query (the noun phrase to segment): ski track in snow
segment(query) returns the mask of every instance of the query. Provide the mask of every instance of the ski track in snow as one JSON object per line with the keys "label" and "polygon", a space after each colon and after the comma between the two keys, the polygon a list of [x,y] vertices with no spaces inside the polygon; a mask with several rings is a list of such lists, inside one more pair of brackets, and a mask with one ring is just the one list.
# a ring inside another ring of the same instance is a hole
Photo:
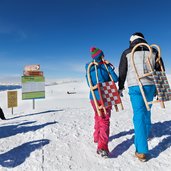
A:
{"label": "ski track in snow", "polygon": [[[122,99],[125,110],[116,112],[113,108],[110,125],[110,136],[109,140],[110,158],[105,160],[96,154],[96,144],[93,143],[93,137],[94,115],[88,99],[89,93],[88,94],[89,89],[84,81],[80,81],[76,82],[68,82],[64,84],[53,85],[46,87],[46,99],[36,100],[36,109],[32,110],[32,100],[21,101],[21,89],[18,90],[18,107],[14,109],[14,115],[11,114],[11,110],[7,108],[6,100],[6,91],[0,93],[1,105],[8,120],[4,121],[1,121],[0,136],[0,171],[6,171],[10,170],[15,171],[66,171],[70,170],[77,171],[112,171],[110,170],[119,171],[136,171],[153,170],[158,171],[163,170],[167,171],[171,170],[171,107],[170,102],[166,102],[166,109],[161,109],[159,104],[154,104],[152,111],[152,123],[153,121],[152,133],[153,137],[149,141],[149,148],[151,153],[151,157],[147,162],[143,163],[137,160],[134,156],[134,152],[133,137],[134,133],[132,121],[132,111],[127,90],[124,91],[124,96]],[[66,91],[75,91],[77,94],[67,94]]]}

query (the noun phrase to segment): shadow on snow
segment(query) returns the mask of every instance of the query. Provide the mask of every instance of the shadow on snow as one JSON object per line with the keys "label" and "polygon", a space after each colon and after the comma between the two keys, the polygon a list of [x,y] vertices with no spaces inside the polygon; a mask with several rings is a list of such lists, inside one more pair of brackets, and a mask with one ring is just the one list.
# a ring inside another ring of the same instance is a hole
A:
{"label": "shadow on snow", "polygon": [[[50,141],[47,139],[43,139],[41,140],[31,141],[23,144],[6,152],[2,154],[0,154],[0,165],[3,167],[15,167],[21,164],[29,157],[31,152],[36,151],[34,150],[39,149],[48,144],[49,144]],[[26,133],[30,131],[35,131],[49,125],[55,124],[58,122],[49,122],[44,124],[29,126],[27,125],[35,123],[37,121],[32,121],[30,122],[25,122],[18,124],[9,125],[0,127],[0,137],[1,139],[4,138],[17,135],[18,134],[22,133]]]}
{"label": "shadow on snow", "polygon": [[[171,147],[171,121],[165,121],[163,122],[159,122],[152,124],[152,131],[151,129],[152,134],[152,138],[166,136],[166,138],[165,138],[154,147],[153,149],[149,150],[150,155],[151,153],[152,158],[156,158],[157,157],[168,148]],[[131,137],[131,138],[124,141],[118,145],[112,150],[110,154],[110,158],[116,158],[120,155],[121,155],[130,148],[130,147],[134,142],[134,136]],[[109,141],[111,141],[115,139],[119,138],[123,136],[130,135],[134,133],[134,130],[132,129],[128,131],[119,132],[121,133],[114,135],[110,137],[109,136]]]}
{"label": "shadow on snow", "polygon": [[26,122],[19,124],[15,124],[11,125],[3,126],[0,127],[0,138],[4,138],[16,135],[22,133],[26,133],[31,131],[35,131],[44,127],[50,125],[58,123],[59,122],[50,122],[38,125],[28,126],[28,124],[31,124],[36,122],[37,121],[33,121],[31,122]]}
{"label": "shadow on snow", "polygon": [[171,147],[171,121],[166,121],[162,123],[160,122],[156,123],[153,125],[152,134],[153,137],[151,138],[156,137],[160,137],[165,136],[165,138],[164,138],[160,141],[158,145],[157,145],[152,149],[149,151],[151,153],[151,157],[154,158],[158,157],[160,154],[161,153],[167,149],[167,148]]}
{"label": "shadow on snow", "polygon": [[36,113],[23,115],[14,117],[8,119],[6,120],[11,120],[24,117],[38,115],[48,113],[57,112],[64,111],[61,109],[59,110],[50,110]]}
{"label": "shadow on snow", "polygon": [[50,141],[47,139],[40,139],[42,140],[31,141],[23,144],[19,146],[14,148],[9,151],[2,154],[0,154],[0,164],[2,167],[13,168],[21,164],[29,157],[32,152],[36,150],[41,148],[46,145],[49,144]]}

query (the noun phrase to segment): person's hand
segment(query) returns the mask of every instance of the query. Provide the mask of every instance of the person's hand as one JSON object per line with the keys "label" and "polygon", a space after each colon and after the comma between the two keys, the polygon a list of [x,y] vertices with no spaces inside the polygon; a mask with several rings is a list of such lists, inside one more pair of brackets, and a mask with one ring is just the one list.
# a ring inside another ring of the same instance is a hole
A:
{"label": "person's hand", "polygon": [[154,93],[154,97],[157,101],[158,99],[158,93],[156,89],[156,92]]}
{"label": "person's hand", "polygon": [[118,92],[121,98],[122,96],[123,98],[123,90],[125,89],[119,89]]}

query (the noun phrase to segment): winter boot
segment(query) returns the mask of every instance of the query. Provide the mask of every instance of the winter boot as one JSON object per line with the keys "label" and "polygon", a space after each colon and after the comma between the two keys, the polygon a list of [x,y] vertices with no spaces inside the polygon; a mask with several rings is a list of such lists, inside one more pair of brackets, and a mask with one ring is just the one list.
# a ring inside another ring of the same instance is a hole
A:
{"label": "winter boot", "polygon": [[146,155],[142,153],[139,153],[135,152],[135,155],[140,161],[145,162],[146,160]]}
{"label": "winter boot", "polygon": [[109,156],[109,152],[105,150],[99,149],[97,150],[97,154],[101,155],[101,157],[106,158],[110,157]]}

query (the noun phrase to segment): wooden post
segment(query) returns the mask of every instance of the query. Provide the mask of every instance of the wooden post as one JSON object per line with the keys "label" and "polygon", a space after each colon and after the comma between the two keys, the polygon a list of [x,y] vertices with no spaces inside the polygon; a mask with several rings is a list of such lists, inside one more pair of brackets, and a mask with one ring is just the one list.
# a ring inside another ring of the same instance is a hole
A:
{"label": "wooden post", "polygon": [[33,109],[35,109],[35,99],[33,99]]}

